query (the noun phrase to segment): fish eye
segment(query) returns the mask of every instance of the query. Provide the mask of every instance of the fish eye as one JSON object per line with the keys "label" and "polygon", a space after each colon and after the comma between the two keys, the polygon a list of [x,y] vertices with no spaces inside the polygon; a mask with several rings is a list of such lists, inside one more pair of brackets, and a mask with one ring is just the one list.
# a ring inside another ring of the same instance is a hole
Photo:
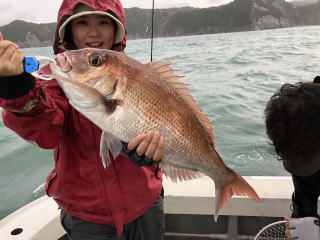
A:
{"label": "fish eye", "polygon": [[103,55],[97,54],[93,54],[91,55],[90,55],[88,59],[90,64],[91,65],[95,67],[98,67],[105,63],[105,57]]}

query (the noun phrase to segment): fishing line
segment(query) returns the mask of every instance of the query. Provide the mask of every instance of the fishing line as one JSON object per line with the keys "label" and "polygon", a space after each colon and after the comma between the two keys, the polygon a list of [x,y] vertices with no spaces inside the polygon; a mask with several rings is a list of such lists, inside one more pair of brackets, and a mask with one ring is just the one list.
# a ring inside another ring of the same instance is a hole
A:
{"label": "fishing line", "polygon": [[154,0],[153,0],[152,7],[152,19],[151,34],[151,63],[153,60],[153,45],[154,31],[153,32],[154,28]]}

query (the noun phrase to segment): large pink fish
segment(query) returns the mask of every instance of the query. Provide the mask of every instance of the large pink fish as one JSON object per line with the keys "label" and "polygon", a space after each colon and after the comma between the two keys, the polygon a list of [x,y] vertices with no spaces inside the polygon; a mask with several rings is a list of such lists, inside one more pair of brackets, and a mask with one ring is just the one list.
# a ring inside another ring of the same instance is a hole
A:
{"label": "large pink fish", "polygon": [[53,75],[59,82],[69,99],[72,106],[101,128],[103,132],[101,139],[100,152],[105,166],[109,164],[109,150],[115,157],[120,153],[122,146],[121,141],[128,142],[136,135],[150,131],[158,131],[165,139],[165,152],[161,162],[161,166],[166,176],[174,180],[186,180],[199,177],[201,172],[214,179],[216,194],[216,201],[215,216],[232,195],[246,195],[256,200],[260,199],[255,191],[242,177],[226,166],[216,151],[214,143],[214,136],[210,121],[198,107],[185,84],[179,81],[179,77],[174,74],[169,64],[158,62],[143,64],[121,53],[107,50],[93,49],[83,49],[73,51],[67,51],[57,56],[57,64],[51,64]]}

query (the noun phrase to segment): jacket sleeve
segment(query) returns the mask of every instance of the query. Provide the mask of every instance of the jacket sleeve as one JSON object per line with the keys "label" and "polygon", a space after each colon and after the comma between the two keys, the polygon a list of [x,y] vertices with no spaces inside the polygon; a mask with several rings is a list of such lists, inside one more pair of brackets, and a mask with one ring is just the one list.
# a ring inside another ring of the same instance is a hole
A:
{"label": "jacket sleeve", "polygon": [[2,115],[4,124],[24,139],[41,147],[47,149],[51,149],[58,145],[60,138],[63,134],[64,125],[68,110],[70,106],[68,101],[56,80],[45,81],[33,78],[30,74],[24,73],[24,74],[12,77],[0,78],[0,105],[3,109]]}
{"label": "jacket sleeve", "polygon": [[32,89],[35,85],[35,78],[30,74],[25,72],[21,74],[16,76],[2,77],[0,77],[0,98],[5,99],[14,99],[22,96],[28,93],[28,91]]}

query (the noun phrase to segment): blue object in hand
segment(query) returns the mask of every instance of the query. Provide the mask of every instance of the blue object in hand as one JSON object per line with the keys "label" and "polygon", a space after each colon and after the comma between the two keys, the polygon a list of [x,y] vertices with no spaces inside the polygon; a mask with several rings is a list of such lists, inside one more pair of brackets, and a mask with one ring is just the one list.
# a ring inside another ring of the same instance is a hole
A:
{"label": "blue object in hand", "polygon": [[24,71],[28,73],[31,73],[38,70],[39,69],[39,65],[40,65],[38,61],[33,57],[25,57],[23,61]]}

